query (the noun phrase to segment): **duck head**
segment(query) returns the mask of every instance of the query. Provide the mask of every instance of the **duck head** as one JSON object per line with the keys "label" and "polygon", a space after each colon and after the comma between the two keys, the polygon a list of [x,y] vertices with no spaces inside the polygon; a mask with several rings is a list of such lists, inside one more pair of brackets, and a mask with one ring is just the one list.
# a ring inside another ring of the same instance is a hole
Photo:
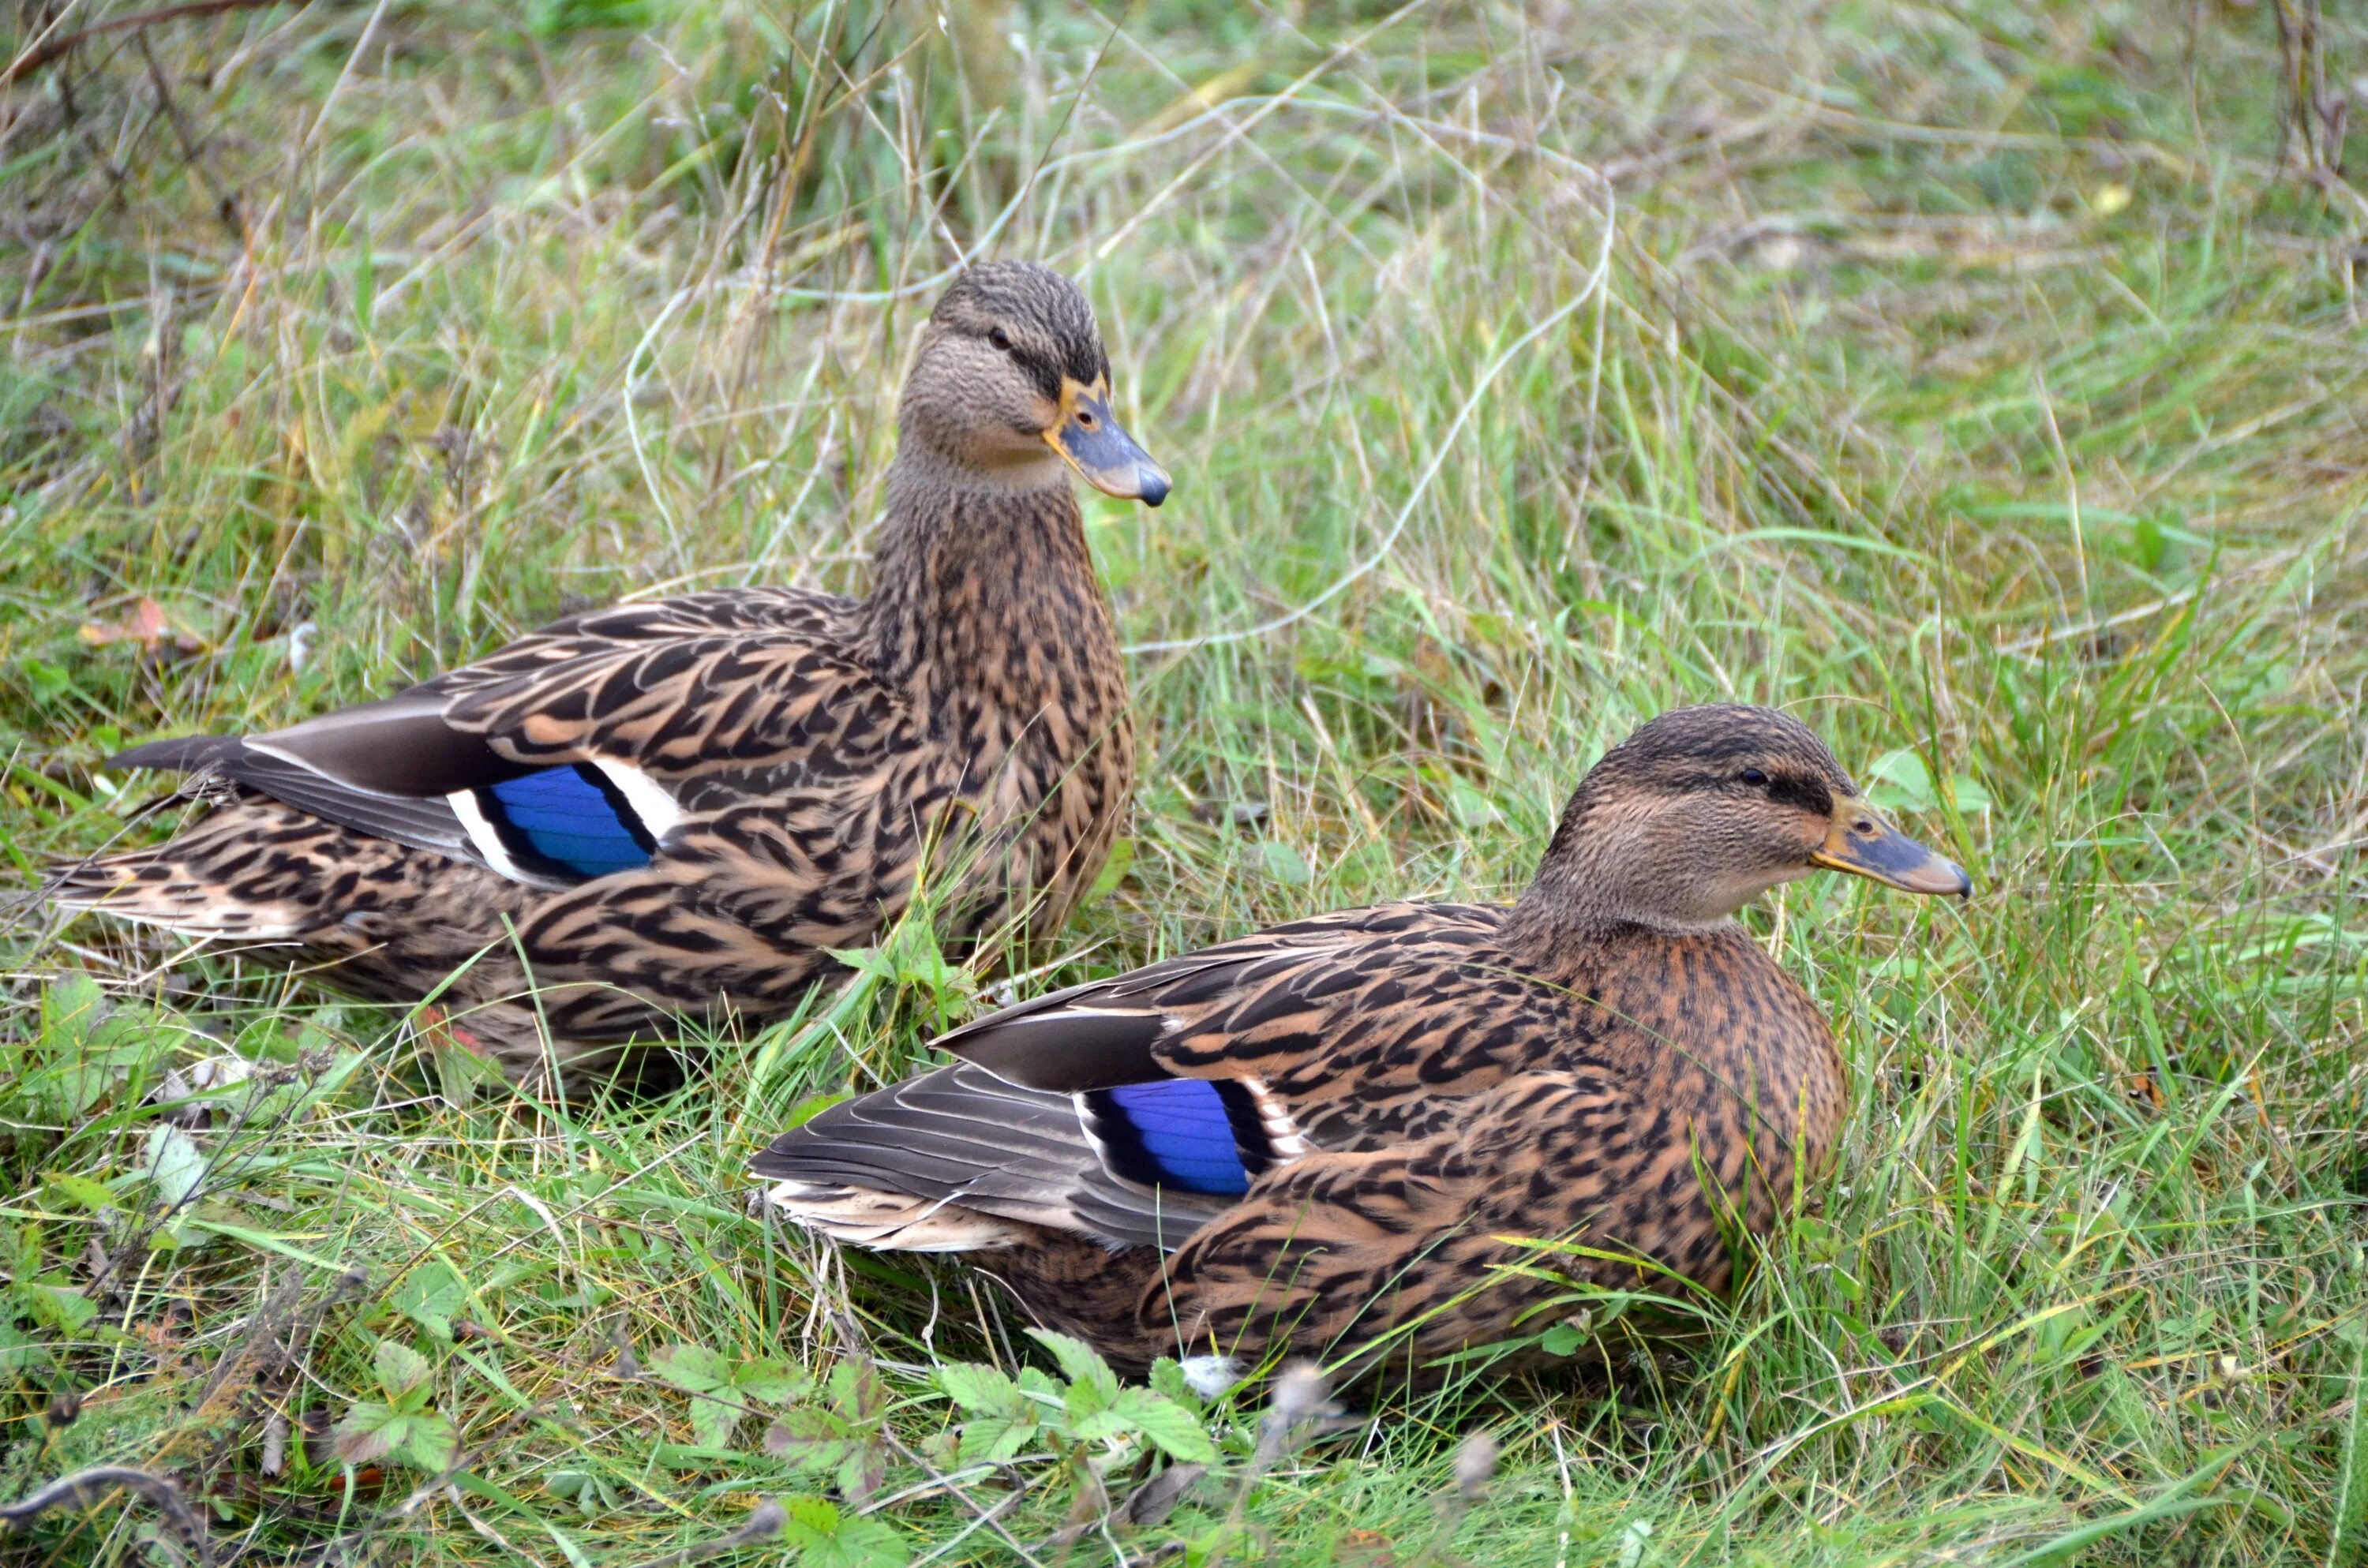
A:
{"label": "duck head", "polygon": [[1867,804],[1827,747],[1801,722],[1774,710],[1740,704],[1682,708],[1657,716],[1606,754],[1584,779],[1569,803],[1522,907],[1526,915],[1561,926],[1638,926],[1674,932],[1723,923],[1762,892],[1821,869],[1844,870],[1913,893],[1970,895],[1971,881],[1960,867],[1900,833]]}
{"label": "duck head", "polygon": [[1110,369],[1093,312],[1083,292],[1065,277],[1036,263],[1005,261],[977,264],[962,273],[941,297],[924,332],[899,409],[901,457],[925,457],[970,483],[1019,490],[1038,490],[1058,483],[1063,461],[1107,494],[1158,506],[1171,488],[1167,472],[1121,426],[1110,406]]}

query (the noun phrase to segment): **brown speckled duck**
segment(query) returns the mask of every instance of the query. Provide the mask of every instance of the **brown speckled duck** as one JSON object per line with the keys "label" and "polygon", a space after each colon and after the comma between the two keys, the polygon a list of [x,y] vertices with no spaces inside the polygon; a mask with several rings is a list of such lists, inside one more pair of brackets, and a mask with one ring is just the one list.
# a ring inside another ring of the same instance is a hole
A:
{"label": "brown speckled duck", "polygon": [[[1761,707],[1704,706],[1664,713],[1607,754],[1575,792],[1532,883],[1511,907],[1403,902],[1284,926],[993,1014],[942,1040],[961,1062],[834,1106],[775,1142],[753,1163],[784,1213],[818,1232],[871,1247],[971,1253],[1046,1324],[1081,1336],[1128,1368],[1168,1354],[1217,1377],[1284,1351],[1348,1357],[1399,1329],[1387,1356],[1433,1367],[1448,1352],[1538,1333],[1524,1316],[1564,1288],[1497,1267],[1536,1263],[1605,1286],[1670,1288],[1620,1258],[1642,1257],[1719,1293],[1733,1280],[1721,1210],[1764,1234],[1803,1178],[1825,1168],[1843,1108],[1842,1066],[1825,1018],[1733,916],[1768,889],[1829,867],[1918,893],[1967,893],[1962,869],[1900,835],[1868,808],[1827,747],[1797,721]],[[1601,1256],[1524,1250],[1520,1238],[1575,1241]]]}
{"label": "brown speckled duck", "polygon": [[706,592],[579,615],[395,696],[264,735],[165,740],[125,752],[108,766],[194,770],[221,803],[169,844],[74,865],[52,888],[61,902],[237,944],[287,944],[336,984],[376,1000],[414,1002],[461,971],[442,997],[458,1028],[521,1075],[549,1062],[574,1079],[684,1016],[762,1021],[791,1010],[815,982],[844,972],[824,951],[869,942],[928,876],[946,935],[957,944],[1021,920],[1039,936],[1060,925],[1103,860],[1131,795],[1135,755],[1121,658],[1064,462],[1107,494],[1159,505],[1169,480],[1112,417],[1108,360],[1087,301],[1065,278],[1030,263],[974,266],[949,288],[923,333],[905,392],[870,598],[772,586]]}

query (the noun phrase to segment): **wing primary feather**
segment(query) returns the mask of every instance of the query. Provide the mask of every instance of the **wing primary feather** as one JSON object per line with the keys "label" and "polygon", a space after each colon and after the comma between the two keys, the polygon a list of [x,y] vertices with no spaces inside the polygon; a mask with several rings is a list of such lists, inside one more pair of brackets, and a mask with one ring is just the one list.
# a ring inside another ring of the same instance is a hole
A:
{"label": "wing primary feather", "polygon": [[962,1062],[832,1107],[777,1140],[750,1163],[753,1173],[768,1179],[882,1194],[1087,1235],[1110,1245],[1173,1247],[1225,1205],[1208,1196],[1128,1183],[1104,1168],[1071,1096],[1016,1085],[972,1063]]}
{"label": "wing primary feather", "polygon": [[222,779],[358,832],[450,855],[467,855],[472,839],[447,800],[381,794],[348,784],[274,751],[256,746],[241,736],[199,736],[148,743],[117,755],[102,766],[110,768],[154,768],[211,773]]}
{"label": "wing primary feather", "polygon": [[104,770],[157,769],[170,771],[194,771],[223,763],[245,750],[243,738],[235,736],[195,735],[152,741],[118,752],[100,764]]}
{"label": "wing primary feather", "polygon": [[457,789],[486,787],[532,771],[535,765],[517,763],[495,751],[485,736],[455,729],[446,720],[448,699],[440,693],[417,688],[393,698],[345,709],[282,730],[247,738],[246,744],[358,789],[381,794],[418,797],[443,796]]}

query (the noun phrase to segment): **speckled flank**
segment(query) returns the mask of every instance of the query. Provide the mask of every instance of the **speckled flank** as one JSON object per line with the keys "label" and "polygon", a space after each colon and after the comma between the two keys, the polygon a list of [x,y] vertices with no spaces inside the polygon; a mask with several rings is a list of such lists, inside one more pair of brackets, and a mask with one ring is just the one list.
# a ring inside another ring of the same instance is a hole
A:
{"label": "speckled flank", "polygon": [[677,1015],[760,1022],[788,1011],[814,983],[844,972],[822,949],[862,945],[900,915],[926,876],[956,949],[1016,920],[1039,937],[1059,926],[1103,860],[1130,801],[1136,756],[1121,662],[1067,473],[1039,439],[1023,483],[963,466],[1009,455],[1013,417],[1042,402],[1027,375],[1006,375],[969,332],[992,318],[1042,339],[1046,356],[1102,364],[1090,312],[1073,286],[1041,268],[1004,266],[974,271],[941,304],[916,367],[871,598],[860,601],[784,587],[724,590],[598,611],[559,623],[416,689],[445,703],[443,721],[513,763],[558,764],[601,756],[635,765],[675,796],[684,813],[646,865],[559,889],[522,885],[467,858],[378,838],[243,790],[171,844],[74,867],[56,887],[59,899],[187,931],[296,944],[298,963],[337,960],[324,977],[370,997],[413,1001],[466,964],[444,1000],[464,1028],[521,1074],[545,1061],[545,1028],[570,1076],[603,1062],[621,1041],[671,1030]]}

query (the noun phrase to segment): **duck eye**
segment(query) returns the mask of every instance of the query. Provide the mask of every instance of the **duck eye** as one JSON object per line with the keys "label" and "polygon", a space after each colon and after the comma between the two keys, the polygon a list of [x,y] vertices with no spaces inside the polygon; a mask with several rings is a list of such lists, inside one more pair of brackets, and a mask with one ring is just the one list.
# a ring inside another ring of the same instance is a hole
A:
{"label": "duck eye", "polygon": [[1737,781],[1744,785],[1756,788],[1765,786],[1768,782],[1768,777],[1761,769],[1751,767],[1743,770],[1737,777]]}
{"label": "duck eye", "polygon": [[1075,417],[1081,427],[1089,430],[1095,428],[1097,422],[1096,417],[1090,410],[1079,409]]}
{"label": "duck eye", "polygon": [[992,327],[987,335],[992,346],[1000,351],[1009,352],[1013,346],[1010,337],[1005,330],[999,326]]}

